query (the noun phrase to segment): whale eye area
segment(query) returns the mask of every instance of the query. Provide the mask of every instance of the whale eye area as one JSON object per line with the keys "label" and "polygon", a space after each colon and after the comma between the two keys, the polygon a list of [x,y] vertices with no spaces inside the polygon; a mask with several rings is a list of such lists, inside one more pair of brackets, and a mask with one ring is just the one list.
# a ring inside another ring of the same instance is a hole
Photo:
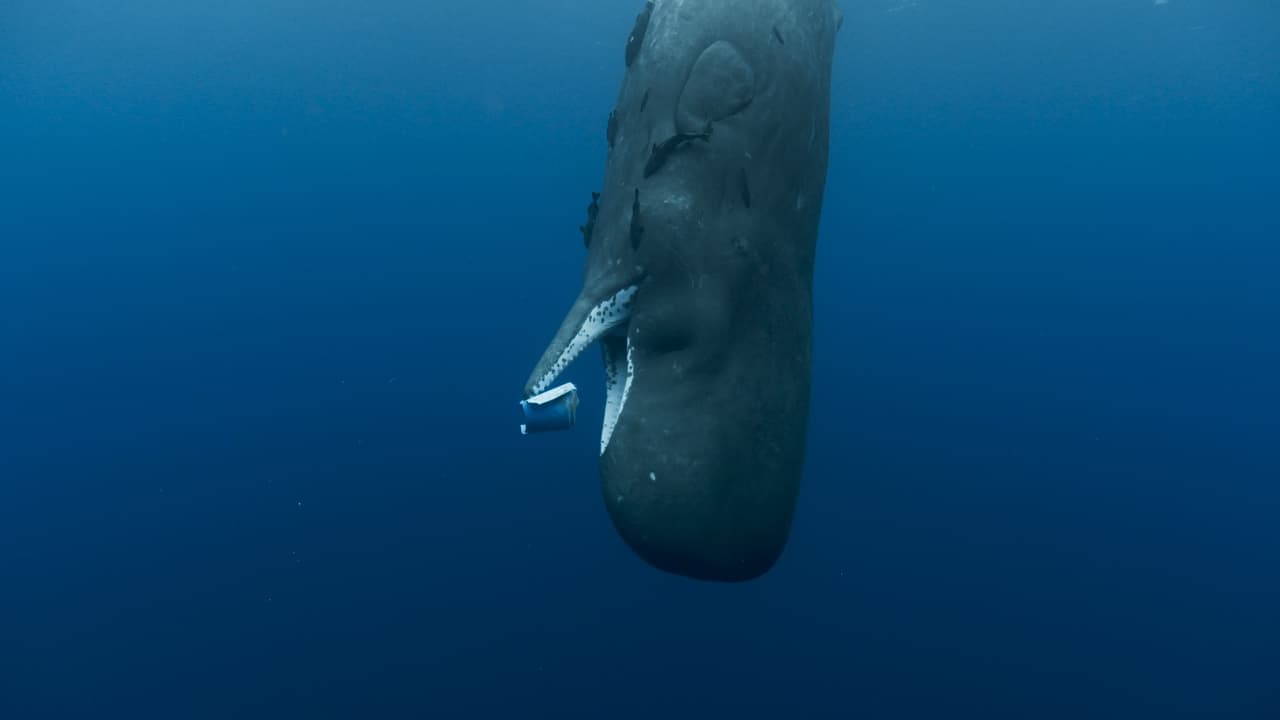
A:
{"label": "whale eye area", "polygon": [[717,354],[717,346],[725,344],[727,331],[733,315],[730,300],[724,289],[708,281],[701,286],[667,290],[659,304],[652,302],[653,294],[632,319],[632,340],[638,351],[648,355],[665,355],[684,352],[707,361]]}
{"label": "whale eye area", "polygon": [[641,316],[632,318],[633,329],[632,340],[637,349],[647,355],[662,355],[674,353],[690,348],[698,339],[698,315],[687,293],[676,292],[665,296],[661,305],[648,305]]}
{"label": "whale eye area", "polygon": [[647,353],[653,355],[663,355],[678,352],[689,348],[695,341],[694,327],[692,322],[667,321],[647,325],[644,332],[637,336],[644,338],[636,344]]}

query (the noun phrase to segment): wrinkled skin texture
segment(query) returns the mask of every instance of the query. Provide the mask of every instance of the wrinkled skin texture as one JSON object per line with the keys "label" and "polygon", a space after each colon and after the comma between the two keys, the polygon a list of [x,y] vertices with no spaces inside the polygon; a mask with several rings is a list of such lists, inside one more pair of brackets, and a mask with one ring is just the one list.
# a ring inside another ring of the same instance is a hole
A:
{"label": "wrinkled skin texture", "polygon": [[[602,343],[623,354],[629,340],[634,368],[629,394],[600,462],[602,496],[620,536],[648,563],[672,573],[708,580],[739,581],[757,577],[773,566],[787,542],[802,474],[809,403],[813,263],[827,167],[830,70],[840,15],[832,0],[656,0],[623,84],[612,123],[613,142],[589,247],[581,295],[526,386],[527,395],[573,335],[588,310],[622,288],[637,284],[628,324]],[[712,136],[678,144],[648,178],[644,172],[656,145],[679,134],[702,134],[710,123]]]}

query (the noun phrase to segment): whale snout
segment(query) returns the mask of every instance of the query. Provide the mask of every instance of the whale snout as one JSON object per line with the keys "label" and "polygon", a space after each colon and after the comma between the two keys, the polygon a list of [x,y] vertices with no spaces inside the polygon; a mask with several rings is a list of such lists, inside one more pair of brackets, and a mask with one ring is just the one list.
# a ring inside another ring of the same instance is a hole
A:
{"label": "whale snout", "polygon": [[781,448],[765,437],[760,445],[752,442],[753,423],[744,418],[739,427],[727,427],[713,405],[684,405],[682,416],[687,422],[668,424],[652,420],[662,414],[651,414],[648,408],[663,401],[639,392],[632,399],[635,404],[615,431],[615,441],[600,459],[601,491],[607,510],[620,536],[642,559],[665,571],[697,579],[730,582],[748,580],[766,573],[782,554],[789,534],[799,480],[798,453],[783,458]]}

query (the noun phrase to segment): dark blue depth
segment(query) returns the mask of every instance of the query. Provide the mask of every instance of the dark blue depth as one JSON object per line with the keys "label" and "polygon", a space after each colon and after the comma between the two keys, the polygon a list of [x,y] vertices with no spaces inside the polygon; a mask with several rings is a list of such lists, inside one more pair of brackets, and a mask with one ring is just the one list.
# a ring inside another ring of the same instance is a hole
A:
{"label": "dark blue depth", "polygon": [[566,374],[583,397],[574,431],[521,437],[515,411],[523,382],[576,292],[584,250],[577,228],[604,169],[605,121],[623,71],[623,45],[640,2],[448,2],[6,0],[0,4],[0,719],[87,718],[925,718],[1280,718],[1280,7],[1268,0],[845,1],[833,92],[832,155],[817,267],[814,397],[807,472],[790,547],[772,573],[746,586],[706,585],[659,574],[636,559],[613,533],[599,496],[595,466],[603,399],[598,354],[590,351]]}

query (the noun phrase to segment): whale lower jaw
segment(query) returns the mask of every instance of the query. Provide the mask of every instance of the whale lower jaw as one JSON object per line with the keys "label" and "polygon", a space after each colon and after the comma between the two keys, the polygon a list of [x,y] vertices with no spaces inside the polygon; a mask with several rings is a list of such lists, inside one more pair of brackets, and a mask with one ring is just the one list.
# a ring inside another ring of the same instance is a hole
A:
{"label": "whale lower jaw", "polygon": [[601,434],[600,454],[603,455],[626,403],[632,385],[634,367],[631,343],[626,330],[632,311],[632,303],[639,285],[631,285],[621,289],[608,298],[591,307],[570,339],[555,357],[546,371],[529,389],[530,394],[537,394],[549,389],[566,368],[593,343],[599,341],[603,351],[605,374],[606,399]]}

